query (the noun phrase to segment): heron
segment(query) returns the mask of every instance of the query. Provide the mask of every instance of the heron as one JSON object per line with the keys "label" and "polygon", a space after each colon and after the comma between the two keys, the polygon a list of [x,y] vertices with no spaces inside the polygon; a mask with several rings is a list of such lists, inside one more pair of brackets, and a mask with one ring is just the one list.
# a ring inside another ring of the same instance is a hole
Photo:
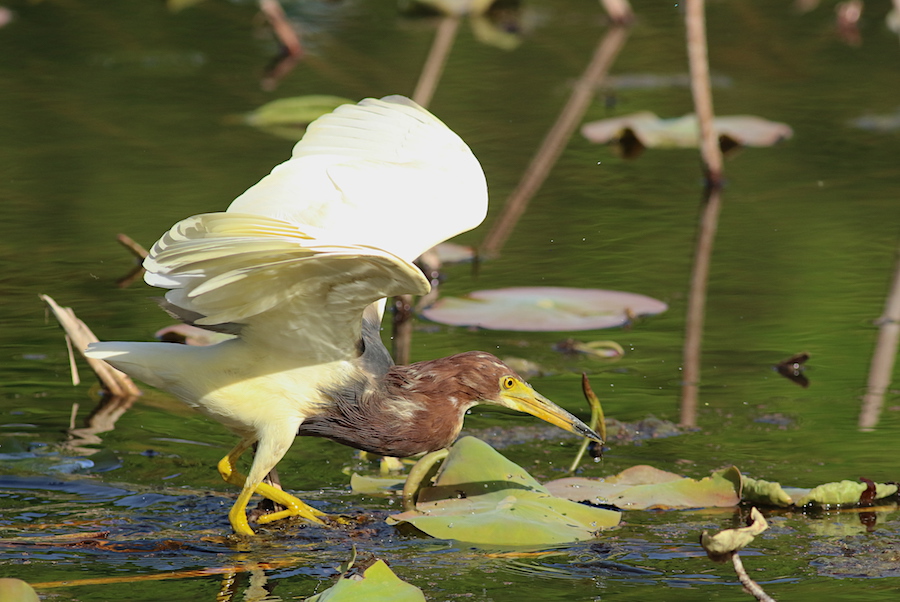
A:
{"label": "heron", "polygon": [[[341,106],[311,123],[289,158],[232,202],[226,211],[193,216],[178,222],[157,241],[144,262],[146,283],[167,290],[161,304],[172,315],[185,323],[234,336],[214,345],[200,347],[158,342],[101,342],[90,344],[85,354],[105,361],[135,378],[167,392],[236,433],[240,440],[216,466],[223,479],[241,489],[227,517],[236,535],[253,535],[245,509],[255,493],[286,507],[256,520],[260,525],[291,516],[322,524],[327,515],[287,492],[263,482],[298,436],[324,437],[360,450],[402,458],[447,447],[459,436],[465,412],[479,402],[525,412],[574,433],[601,442],[600,437],[576,417],[536,392],[525,380],[491,353],[473,351],[406,365],[395,365],[379,334],[385,299],[400,294],[427,294],[431,284],[412,261],[434,245],[481,224],[487,212],[487,185],[482,167],[464,141],[428,111],[403,96],[390,96]],[[238,459],[255,443],[257,448],[246,476],[237,470]]]}

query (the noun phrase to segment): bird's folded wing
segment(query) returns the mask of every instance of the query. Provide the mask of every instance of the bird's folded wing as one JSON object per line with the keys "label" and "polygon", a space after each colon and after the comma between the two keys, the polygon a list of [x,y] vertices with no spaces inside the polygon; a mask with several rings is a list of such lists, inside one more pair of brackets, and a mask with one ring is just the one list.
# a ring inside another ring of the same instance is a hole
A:
{"label": "bird's folded wing", "polygon": [[345,105],[311,123],[303,139],[295,147],[291,158],[234,201],[227,211],[266,215],[306,226],[317,227],[360,245],[374,246],[411,261],[432,246],[480,224],[487,211],[487,188],[482,168],[467,145],[450,129],[426,110],[404,97],[392,96],[380,100],[366,99],[355,105]]}
{"label": "bird's folded wing", "polygon": [[158,241],[145,261],[145,280],[152,285],[170,289],[165,298],[178,312],[179,307],[198,327],[240,323],[242,338],[264,337],[269,347],[295,348],[300,340],[303,345],[339,355],[353,349],[359,337],[361,317],[366,306],[381,298],[405,293],[424,294],[431,288],[421,271],[410,263],[382,250],[365,246],[340,244],[335,238],[310,228],[301,232],[295,224],[263,216],[232,213],[215,213],[191,217],[178,223]]}

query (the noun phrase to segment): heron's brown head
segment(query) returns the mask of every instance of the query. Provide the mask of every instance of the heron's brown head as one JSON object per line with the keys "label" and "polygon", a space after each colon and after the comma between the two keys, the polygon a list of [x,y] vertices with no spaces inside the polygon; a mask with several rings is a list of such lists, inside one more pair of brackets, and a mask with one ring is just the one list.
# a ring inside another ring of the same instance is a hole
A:
{"label": "heron's brown head", "polygon": [[530,414],[575,434],[603,443],[602,438],[594,431],[573,415],[537,392],[520,376],[511,368],[494,356],[485,352],[474,351],[451,356],[442,361],[443,367],[454,372],[451,378],[457,382],[460,389],[468,399],[458,401],[470,406],[480,403],[500,406]]}

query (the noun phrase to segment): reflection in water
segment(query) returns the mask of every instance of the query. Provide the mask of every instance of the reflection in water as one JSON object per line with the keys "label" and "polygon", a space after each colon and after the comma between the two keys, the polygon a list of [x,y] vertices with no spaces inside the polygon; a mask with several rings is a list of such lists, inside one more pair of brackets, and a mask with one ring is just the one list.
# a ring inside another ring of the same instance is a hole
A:
{"label": "reflection in water", "polygon": [[880,327],[878,339],[871,363],[866,392],[864,397],[859,419],[859,428],[865,430],[874,428],[879,420],[885,395],[893,377],[893,372],[900,336],[900,253],[898,253],[892,284],[882,316],[878,321]]}
{"label": "reflection in water", "polygon": [[697,407],[700,382],[701,351],[709,269],[721,203],[721,186],[708,186],[704,193],[692,268],[687,309],[683,354],[682,391],[680,410],[680,425],[687,427],[697,426]]}

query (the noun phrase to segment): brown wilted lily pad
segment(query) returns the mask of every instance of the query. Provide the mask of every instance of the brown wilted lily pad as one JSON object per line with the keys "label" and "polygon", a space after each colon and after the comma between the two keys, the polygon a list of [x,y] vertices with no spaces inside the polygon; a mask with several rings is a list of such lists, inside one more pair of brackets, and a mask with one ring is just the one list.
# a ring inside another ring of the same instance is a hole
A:
{"label": "brown wilted lily pad", "polygon": [[715,472],[709,477],[696,480],[644,465],[639,465],[627,469],[616,475],[604,478],[590,478],[574,477],[555,480],[545,484],[548,490],[555,495],[576,501],[586,501],[597,504],[610,504],[624,510],[725,507],[737,505],[741,499],[741,475],[737,468],[733,467]]}
{"label": "brown wilted lily pad", "polygon": [[471,326],[495,330],[530,331],[575,331],[616,327],[627,323],[635,316],[660,314],[669,308],[664,302],[639,294],[619,291],[558,287],[514,287],[501,289],[476,291],[462,298],[444,297],[422,312],[427,319],[448,325]]}

